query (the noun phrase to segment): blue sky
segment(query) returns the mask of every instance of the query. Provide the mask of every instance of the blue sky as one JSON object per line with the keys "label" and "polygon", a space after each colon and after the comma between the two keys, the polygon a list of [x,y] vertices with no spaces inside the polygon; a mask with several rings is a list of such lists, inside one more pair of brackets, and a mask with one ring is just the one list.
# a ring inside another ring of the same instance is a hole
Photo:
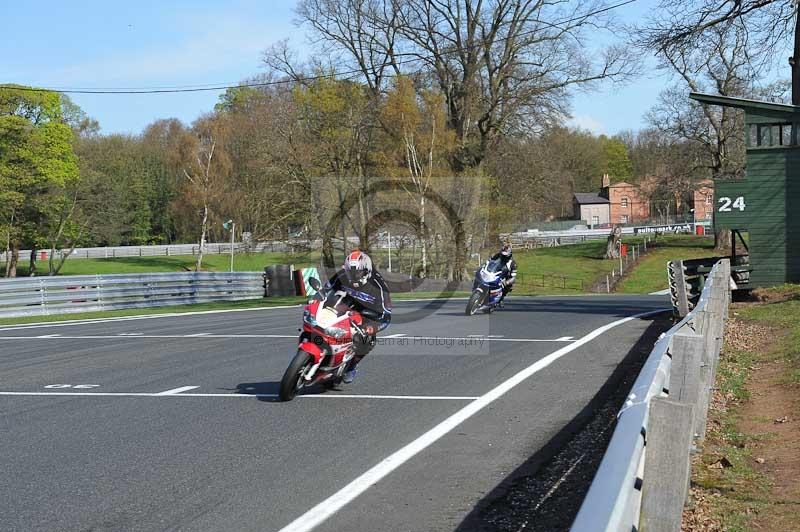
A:
{"label": "blue sky", "polygon": [[[260,53],[271,44],[286,38],[301,50],[306,46],[303,30],[293,25],[295,0],[237,0],[225,2],[201,0],[115,2],[106,0],[18,2],[0,0],[0,23],[3,37],[0,41],[0,81],[50,87],[141,87],[178,86],[235,82],[262,71]],[[188,123],[213,108],[220,93],[203,92],[154,95],[72,95],[73,100],[100,122],[103,132],[139,133],[148,123],[160,118],[175,117]],[[573,123],[599,133],[613,134],[621,130],[643,128],[642,117],[666,83],[662,77],[638,79],[624,86],[605,84],[590,93],[577,92],[573,99]],[[655,0],[640,0],[617,10],[617,16],[632,22],[647,13],[655,5]]]}

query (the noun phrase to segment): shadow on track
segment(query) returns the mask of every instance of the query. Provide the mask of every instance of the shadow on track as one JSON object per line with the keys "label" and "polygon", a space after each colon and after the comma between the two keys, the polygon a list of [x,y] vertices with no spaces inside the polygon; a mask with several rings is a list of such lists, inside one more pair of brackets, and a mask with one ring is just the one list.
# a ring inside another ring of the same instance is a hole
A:
{"label": "shadow on track", "polygon": [[[280,381],[264,381],[266,382],[246,383],[239,383],[233,391],[240,394],[251,395],[255,396],[259,401],[268,402],[281,402],[278,397]],[[336,388],[330,389],[320,385],[314,385],[307,388],[303,388],[298,395],[314,395],[326,393],[334,393],[340,389]],[[223,388],[227,390],[232,390],[229,388]]]}
{"label": "shadow on track", "polygon": [[651,319],[651,323],[599,391],[580,412],[545,445],[479,501],[458,527],[455,532],[517,531],[523,529],[531,531],[545,531],[568,530],[577,513],[612,434],[616,415],[660,333],[666,330],[672,323],[663,315]]}
{"label": "shadow on track", "polygon": [[[510,298],[504,308],[496,310],[494,314],[535,313],[556,314],[560,313],[598,315],[625,317],[650,310],[659,310],[668,307],[668,300],[644,296],[633,300],[629,297],[619,296],[588,296],[556,299],[527,300]],[[449,311],[437,313],[442,316],[464,316],[464,311]]]}

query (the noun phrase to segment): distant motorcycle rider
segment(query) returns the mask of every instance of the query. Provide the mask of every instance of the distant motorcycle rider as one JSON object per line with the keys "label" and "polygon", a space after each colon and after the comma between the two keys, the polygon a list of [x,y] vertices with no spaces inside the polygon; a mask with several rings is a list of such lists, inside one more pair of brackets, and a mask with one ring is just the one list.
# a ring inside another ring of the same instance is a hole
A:
{"label": "distant motorcycle rider", "polygon": [[357,374],[356,367],[363,357],[369,353],[376,343],[376,333],[388,327],[391,320],[392,305],[389,290],[382,276],[374,269],[371,258],[365,253],[359,250],[355,250],[346,257],[342,269],[336,272],[324,287],[324,292],[341,290],[349,294],[353,309],[361,314],[363,321],[362,327],[364,335],[356,333],[354,339],[355,356],[351,361],[343,377],[344,383],[351,383]]}
{"label": "distant motorcycle rider", "polygon": [[503,265],[503,269],[502,273],[503,279],[503,293],[497,305],[501,305],[507,294],[513,290],[513,285],[516,279],[517,271],[517,264],[513,257],[512,248],[511,244],[505,244],[498,252],[491,256],[490,260],[500,260]]}

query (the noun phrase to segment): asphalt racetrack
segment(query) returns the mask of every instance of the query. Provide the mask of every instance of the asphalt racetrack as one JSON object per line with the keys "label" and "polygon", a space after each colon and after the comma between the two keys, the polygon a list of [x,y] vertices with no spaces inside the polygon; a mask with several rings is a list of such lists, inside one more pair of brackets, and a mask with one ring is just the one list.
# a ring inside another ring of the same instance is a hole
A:
{"label": "asphalt racetrack", "polygon": [[290,403],[277,402],[278,382],[295,352],[302,308],[298,307],[25,326],[0,326],[0,434],[2,438],[0,497],[0,529],[7,531],[233,530],[454,531],[479,501],[508,475],[546,444],[587,405],[649,325],[649,320],[631,317],[669,307],[665,296],[511,297],[505,308],[491,315],[464,316],[464,299],[441,302],[397,302],[393,325],[382,334],[378,347],[361,363],[356,381],[335,391],[310,390]]}

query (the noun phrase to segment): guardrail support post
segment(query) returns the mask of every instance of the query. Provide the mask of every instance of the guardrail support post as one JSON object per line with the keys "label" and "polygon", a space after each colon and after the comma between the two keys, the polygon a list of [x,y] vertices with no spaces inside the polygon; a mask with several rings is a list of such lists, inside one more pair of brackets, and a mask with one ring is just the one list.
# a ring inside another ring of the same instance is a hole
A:
{"label": "guardrail support post", "polygon": [[697,404],[700,393],[700,387],[705,345],[704,336],[687,331],[679,331],[674,334],[669,350],[672,359],[669,382],[669,390],[670,398],[684,404],[693,405]]}
{"label": "guardrail support post", "polygon": [[685,503],[689,486],[691,433],[693,414],[693,406],[670,401],[661,397],[653,397],[650,402],[647,439],[642,490],[642,504],[639,530],[643,532],[679,532],[681,528],[682,509]]}

